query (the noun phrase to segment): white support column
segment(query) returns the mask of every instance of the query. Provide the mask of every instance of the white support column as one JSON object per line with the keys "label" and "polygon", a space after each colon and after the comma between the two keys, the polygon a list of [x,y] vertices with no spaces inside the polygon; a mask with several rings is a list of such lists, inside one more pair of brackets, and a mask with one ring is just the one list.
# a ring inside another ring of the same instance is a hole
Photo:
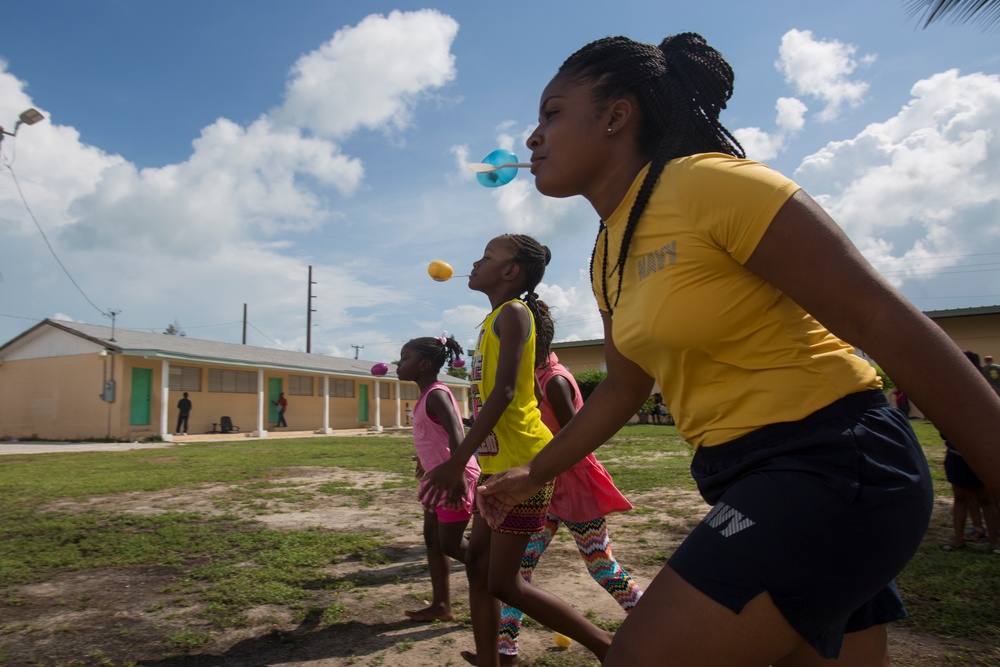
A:
{"label": "white support column", "polygon": [[401,414],[402,410],[401,391],[402,384],[397,380],[394,385],[395,391],[395,428],[401,428],[402,424]]}
{"label": "white support column", "polygon": [[380,381],[377,377],[374,382],[375,404],[375,416],[373,430],[377,432],[382,432],[383,428],[381,424],[380,405]]}
{"label": "white support column", "polygon": [[329,376],[323,376],[323,406],[324,410],[323,415],[323,427],[320,432],[326,434],[332,434],[332,429],[330,426],[330,407],[329,384]]}
{"label": "white support column", "polygon": [[168,360],[164,359],[161,365],[160,420],[160,435],[162,440],[166,442],[173,442],[172,432],[169,428],[169,415],[168,411],[169,403],[169,385],[170,365]]}
{"label": "white support column", "polygon": [[264,438],[268,437],[268,432],[264,429],[265,419],[265,392],[266,388],[264,382],[264,374],[263,369],[259,369],[257,373],[258,390],[257,421],[256,428],[253,434],[256,437]]}

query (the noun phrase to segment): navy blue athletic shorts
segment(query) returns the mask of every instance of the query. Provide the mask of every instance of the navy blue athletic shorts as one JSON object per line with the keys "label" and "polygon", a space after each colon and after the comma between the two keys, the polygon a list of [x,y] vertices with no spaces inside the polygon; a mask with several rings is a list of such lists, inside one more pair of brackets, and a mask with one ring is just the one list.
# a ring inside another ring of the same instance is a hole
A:
{"label": "navy blue athletic shorts", "polygon": [[947,481],[954,486],[972,489],[980,489],[984,487],[984,484],[964,459],[961,454],[949,447],[946,452],[944,463],[944,467]]}
{"label": "navy blue athletic shorts", "polygon": [[713,508],[668,561],[671,568],[700,591],[735,612],[765,590],[794,629],[826,659],[838,656],[844,634],[907,617],[893,580],[915,552],[928,527],[933,502],[930,473],[923,452],[905,414],[891,407],[879,390],[851,394],[797,422],[773,424],[719,446],[699,448],[690,467],[703,497]]}

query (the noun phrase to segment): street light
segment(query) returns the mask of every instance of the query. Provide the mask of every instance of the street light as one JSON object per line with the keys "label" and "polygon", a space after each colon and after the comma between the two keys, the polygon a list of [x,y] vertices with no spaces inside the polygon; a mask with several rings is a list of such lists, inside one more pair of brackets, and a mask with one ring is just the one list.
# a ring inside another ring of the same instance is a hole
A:
{"label": "street light", "polygon": [[1,143],[4,135],[15,137],[19,128],[23,124],[28,125],[32,125],[44,119],[44,115],[35,108],[29,108],[20,114],[18,121],[15,124],[13,132],[9,132],[0,125],[0,141]]}

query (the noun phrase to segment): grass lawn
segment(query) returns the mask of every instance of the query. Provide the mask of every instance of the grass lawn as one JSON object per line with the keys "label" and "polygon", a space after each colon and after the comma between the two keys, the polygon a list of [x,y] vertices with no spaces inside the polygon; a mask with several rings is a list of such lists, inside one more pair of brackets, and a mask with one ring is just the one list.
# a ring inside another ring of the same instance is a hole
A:
{"label": "grass lawn", "polygon": [[[252,519],[254,510],[276,500],[301,505],[328,497],[353,495],[356,508],[378,502],[379,494],[391,488],[416,488],[409,457],[413,444],[408,437],[384,436],[352,438],[317,438],[193,444],[160,450],[0,456],[0,609],[20,605],[19,586],[47,581],[63,573],[133,566],[185,568],[186,577],[175,593],[199,604],[201,622],[218,631],[247,624],[249,610],[263,606],[289,607],[301,618],[319,613],[319,623],[335,623],[343,609],[333,605],[318,611],[308,603],[318,582],[317,570],[344,557],[378,564],[392,558],[385,549],[387,534],[376,531],[276,530]],[[975,549],[946,554],[938,547],[950,533],[950,488],[943,475],[944,444],[929,422],[913,422],[929,460],[938,499],[927,539],[897,582],[912,616],[902,624],[921,634],[969,639],[993,647],[1000,647],[1000,560]],[[673,427],[638,425],[626,427],[597,453],[624,492],[631,496],[662,490],[695,491],[688,471],[690,452]],[[222,512],[168,511],[142,514],[102,509],[62,510],[57,503],[121,494],[155,492],[181,497],[189,490],[215,484],[239,485],[239,494],[228,496]],[[380,483],[362,488],[332,482],[307,491],[282,481],[290,469],[321,467],[380,474]],[[175,650],[192,649],[208,640],[205,632],[178,632],[167,639]],[[0,624],[0,665],[9,665],[3,651],[3,635],[26,631],[25,625]],[[322,585],[331,588],[359,585],[326,577]],[[536,665],[571,664],[546,657]],[[660,561],[670,554],[649,554]],[[977,664],[957,659],[954,664]]]}

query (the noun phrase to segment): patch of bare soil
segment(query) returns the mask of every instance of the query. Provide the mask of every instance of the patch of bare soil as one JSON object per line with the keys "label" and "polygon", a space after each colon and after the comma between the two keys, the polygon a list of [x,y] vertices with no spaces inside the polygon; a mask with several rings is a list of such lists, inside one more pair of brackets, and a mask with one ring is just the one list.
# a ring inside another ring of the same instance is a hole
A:
{"label": "patch of bare soil", "polygon": [[[335,531],[381,530],[390,544],[388,564],[369,566],[353,558],[334,563],[316,577],[353,577],[358,586],[337,592],[318,586],[309,607],[343,606],[338,623],[322,623],[316,614],[298,620],[286,606],[252,609],[247,626],[212,635],[206,644],[192,639],[207,636],[211,629],[199,616],[200,606],[177,594],[185,579],[184,570],[161,567],[138,567],[68,572],[42,583],[1,589],[8,604],[0,605],[0,666],[86,667],[92,666],[201,667],[394,665],[400,667],[465,664],[458,652],[475,649],[468,620],[467,587],[462,567],[455,565],[451,575],[452,598],[458,618],[454,621],[418,624],[407,620],[402,611],[422,608],[431,594],[422,537],[422,514],[412,489],[378,491],[377,502],[367,506],[352,495],[292,504],[278,500],[248,503],[242,486],[217,484],[179,491],[116,495],[54,504],[61,511],[99,510],[147,514],[169,511],[240,514],[281,530],[317,527]],[[689,494],[659,492],[631,498],[643,511],[609,517],[614,554],[644,588],[655,575],[665,557],[696,522],[704,509],[700,498]],[[601,621],[616,622],[625,618],[620,608],[589,576],[569,534],[562,531],[537,568],[533,581]],[[965,641],[948,641],[893,628],[890,635],[895,665],[930,667],[976,663],[957,661],[955,657],[990,653],[990,649]],[[555,647],[550,631],[528,620],[521,633],[522,664],[597,665],[592,655],[576,643],[566,650]],[[270,481],[289,489],[309,490],[331,482],[349,482],[357,488],[377,488],[394,477],[310,467],[291,470],[285,478]]]}

